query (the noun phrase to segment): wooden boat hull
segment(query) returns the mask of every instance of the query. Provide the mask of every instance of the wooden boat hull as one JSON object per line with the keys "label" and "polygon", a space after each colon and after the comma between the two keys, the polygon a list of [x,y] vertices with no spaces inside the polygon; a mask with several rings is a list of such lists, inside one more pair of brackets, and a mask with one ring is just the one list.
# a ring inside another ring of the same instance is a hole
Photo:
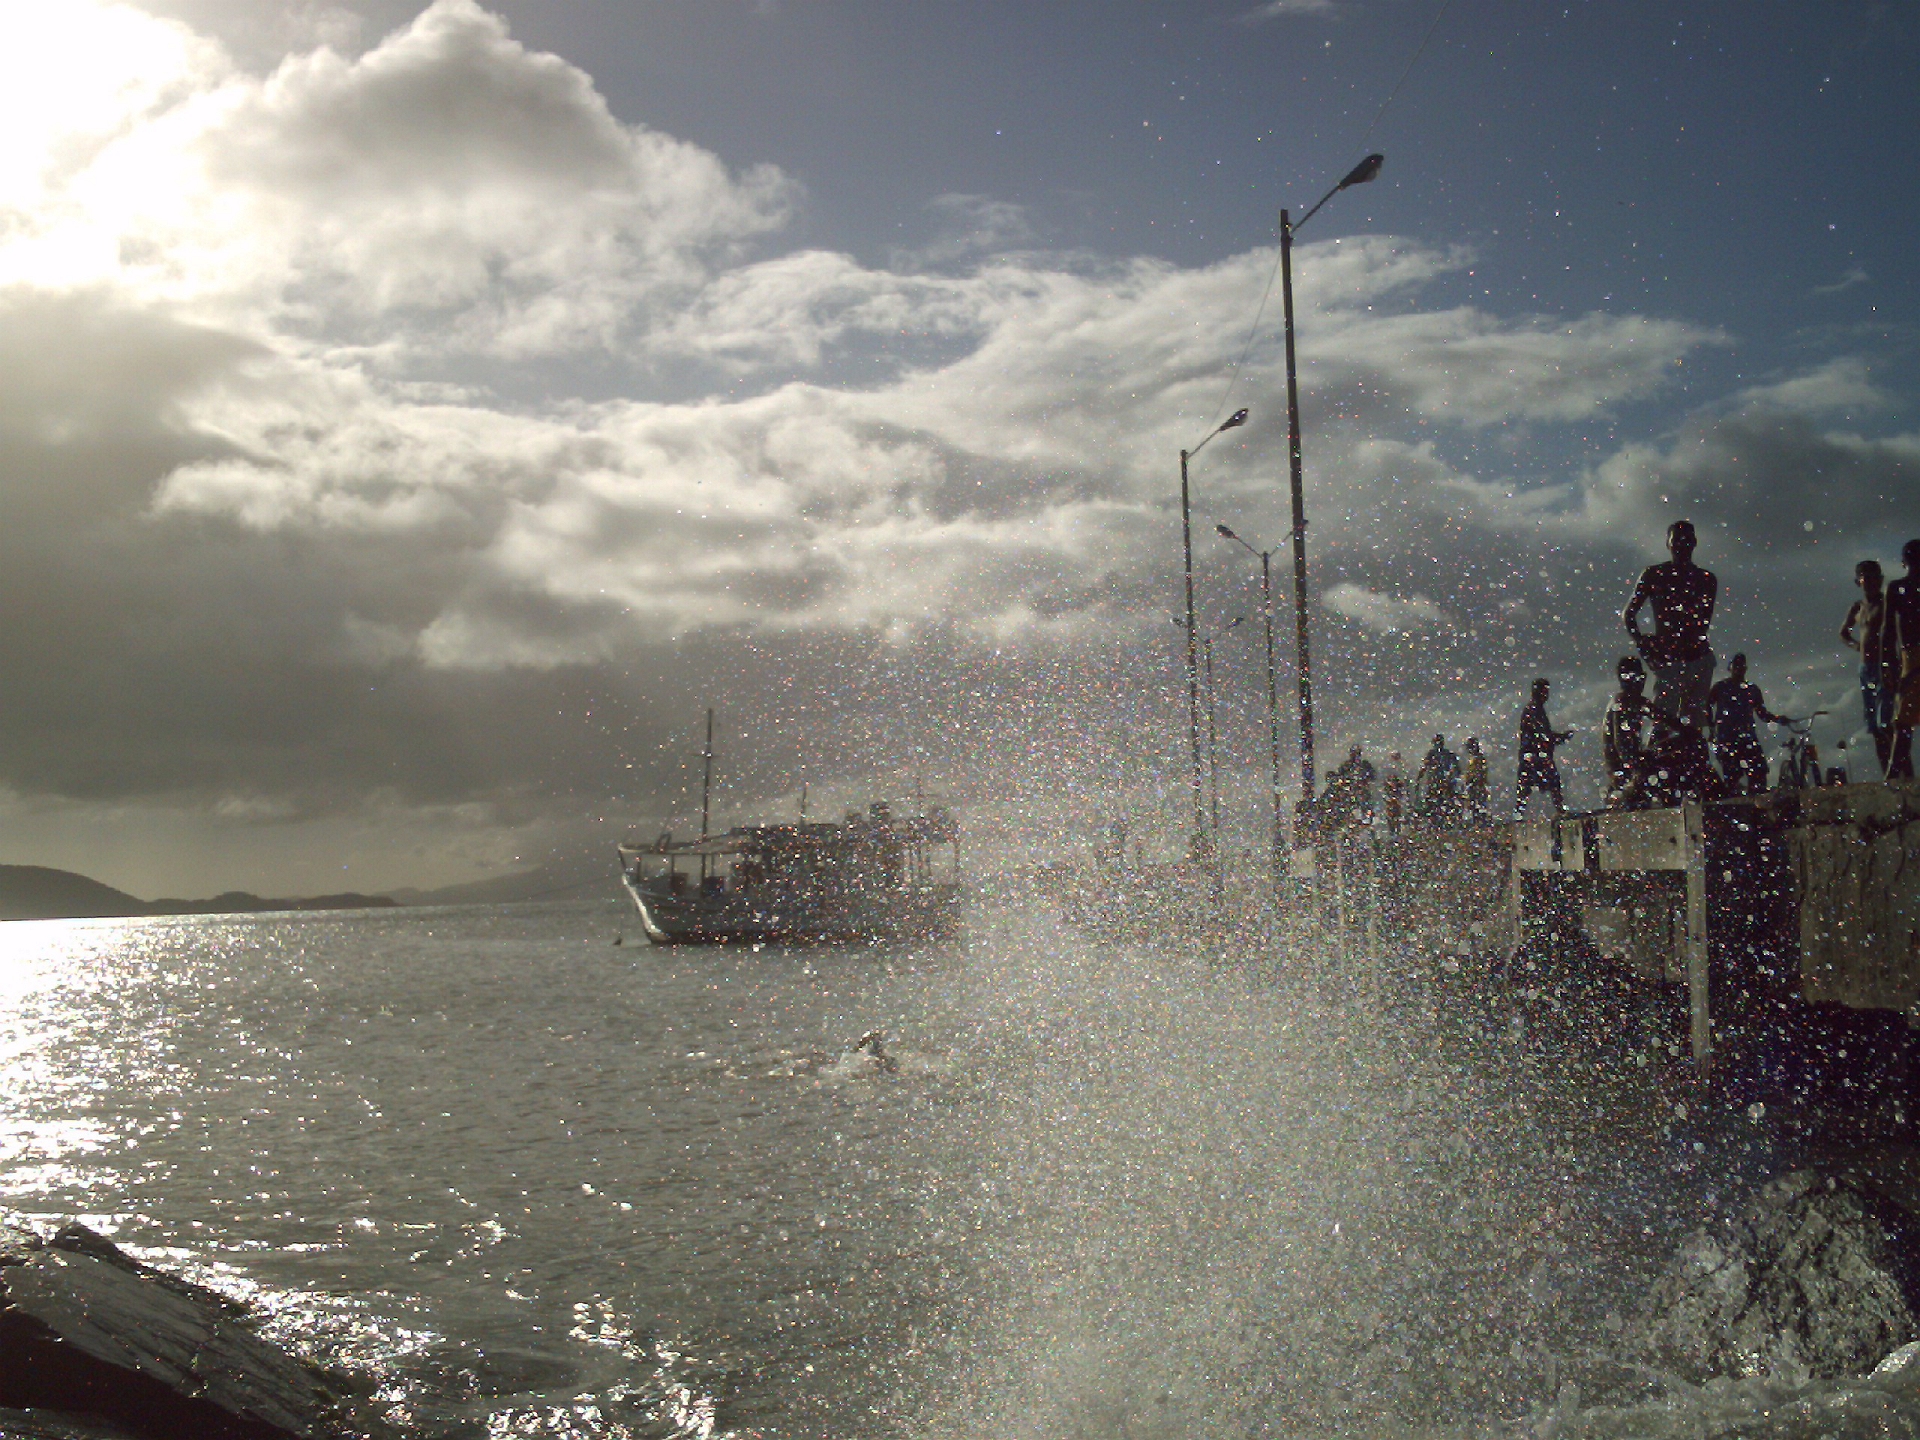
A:
{"label": "wooden boat hull", "polygon": [[797,945],[878,942],[930,938],[952,933],[958,926],[962,888],[956,884],[933,885],[886,895],[854,897],[832,902],[791,896],[785,901],[733,893],[709,895],[669,893],[623,874],[622,882],[639,915],[644,932],[653,944],[768,944]]}

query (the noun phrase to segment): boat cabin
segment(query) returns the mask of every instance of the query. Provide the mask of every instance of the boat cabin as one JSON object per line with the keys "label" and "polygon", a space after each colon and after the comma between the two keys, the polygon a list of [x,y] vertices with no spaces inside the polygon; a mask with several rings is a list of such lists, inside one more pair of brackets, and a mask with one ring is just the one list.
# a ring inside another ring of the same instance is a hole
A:
{"label": "boat cabin", "polygon": [[798,895],[817,901],[849,900],[915,890],[957,880],[959,872],[959,828],[951,813],[941,808],[913,817],[894,817],[886,805],[874,805],[866,816],[852,811],[843,822],[805,822],[738,827],[722,835],[678,843],[665,834],[652,847],[621,847],[630,883],[669,896],[737,896],[756,900]]}

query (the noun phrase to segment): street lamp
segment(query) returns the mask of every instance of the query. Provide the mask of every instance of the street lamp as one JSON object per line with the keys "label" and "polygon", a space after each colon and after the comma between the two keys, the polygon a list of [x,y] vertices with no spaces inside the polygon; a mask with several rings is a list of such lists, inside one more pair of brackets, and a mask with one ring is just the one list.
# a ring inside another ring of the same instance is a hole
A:
{"label": "street lamp", "polygon": [[1315,791],[1313,724],[1310,672],[1305,543],[1306,522],[1302,481],[1302,455],[1295,350],[1295,326],[1291,266],[1292,235],[1339,191],[1374,180],[1382,169],[1383,155],[1369,154],[1295,224],[1283,208],[1280,217],[1286,376],[1287,384],[1290,485],[1292,508],[1302,802],[1311,804]]}
{"label": "street lamp", "polygon": [[1259,549],[1221,522],[1215,526],[1220,536],[1242,546],[1259,559],[1261,566],[1261,602],[1265,639],[1270,761],[1270,791],[1272,812],[1270,857],[1274,896],[1279,897],[1284,867],[1282,837],[1284,832],[1276,665],[1275,660],[1270,562],[1273,551]]}
{"label": "street lamp", "polygon": [[1216,694],[1213,676],[1212,649],[1213,641],[1244,622],[1244,617],[1236,617],[1211,636],[1203,637],[1208,728],[1208,761],[1210,780],[1210,801],[1211,823],[1216,855],[1219,850],[1221,827],[1218,740],[1216,714]]}
{"label": "street lamp", "polygon": [[[1203,658],[1207,728],[1206,766],[1210,779],[1209,809],[1211,818],[1211,848],[1214,858],[1212,877],[1216,896],[1224,891],[1224,876],[1219,863],[1219,839],[1221,827],[1216,696],[1213,674],[1212,643],[1243,623],[1245,617],[1241,616],[1227,621],[1216,630],[1199,636],[1198,642]],[[1194,628],[1178,617],[1173,617],[1173,624],[1187,629],[1190,643],[1194,636]]]}
{"label": "street lamp", "polygon": [[1194,843],[1199,844],[1206,830],[1199,720],[1199,673],[1195,619],[1188,460],[1219,433],[1246,424],[1250,412],[1243,407],[1220,423],[1190,450],[1180,451],[1180,491],[1185,591],[1184,621],[1178,621],[1186,631],[1186,665],[1188,686]]}

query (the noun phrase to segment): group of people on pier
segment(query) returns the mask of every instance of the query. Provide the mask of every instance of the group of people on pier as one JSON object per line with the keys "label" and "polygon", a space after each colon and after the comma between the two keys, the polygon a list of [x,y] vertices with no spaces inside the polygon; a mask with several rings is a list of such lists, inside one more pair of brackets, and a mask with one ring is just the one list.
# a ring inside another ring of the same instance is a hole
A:
{"label": "group of people on pier", "polygon": [[1912,747],[1915,729],[1920,727],[1920,538],[1905,542],[1900,556],[1906,573],[1888,584],[1877,560],[1862,560],[1855,566],[1855,583],[1862,593],[1849,610],[1840,633],[1841,642],[1860,653],[1860,682],[1864,717],[1886,779],[1914,779]]}
{"label": "group of people on pier", "polygon": [[[1675,804],[1685,799],[1756,793],[1767,786],[1768,763],[1756,729],[1759,721],[1791,726],[1796,722],[1767,708],[1761,691],[1748,677],[1746,655],[1734,654],[1724,677],[1715,682],[1716,658],[1708,640],[1718,592],[1716,576],[1693,561],[1698,539],[1692,522],[1681,520],[1667,529],[1669,560],[1644,570],[1621,617],[1637,653],[1621,657],[1616,667],[1617,688],[1603,720],[1602,743],[1609,784],[1607,804],[1614,808]],[[1906,576],[1886,586],[1879,562],[1865,559],[1854,568],[1861,596],[1847,613],[1839,638],[1859,653],[1863,716],[1885,779],[1912,779],[1912,735],[1920,720],[1920,540],[1911,540],[1901,550]],[[1783,769],[1789,784],[1814,784],[1847,778],[1843,769],[1822,773],[1812,741],[1802,733],[1791,742]],[[1642,610],[1652,611],[1653,631],[1639,628]],[[1645,693],[1649,671],[1655,683],[1651,699]],[[1528,793],[1521,785],[1516,811]]]}
{"label": "group of people on pier", "polygon": [[[1768,708],[1742,653],[1732,656],[1721,679],[1709,636],[1718,596],[1717,578],[1693,560],[1698,538],[1692,522],[1681,519],[1666,532],[1670,559],[1642,571],[1621,617],[1634,650],[1616,663],[1617,688],[1603,716],[1601,734],[1609,808],[1635,808],[1757,792],[1767,788],[1768,762],[1757,731],[1757,723],[1797,724]],[[1854,569],[1860,596],[1847,613],[1839,638],[1860,655],[1861,710],[1882,774],[1889,780],[1913,780],[1913,737],[1920,724],[1920,538],[1902,546],[1903,577],[1886,584],[1878,561],[1862,560]],[[1466,739],[1464,760],[1438,734],[1410,783],[1395,751],[1381,780],[1381,817],[1390,833],[1412,826],[1442,830],[1491,822],[1487,759],[1477,737]],[[1555,729],[1547,714],[1551,682],[1536,678],[1519,725],[1514,817],[1520,819],[1534,793],[1548,796],[1556,813],[1565,808],[1556,752],[1574,733]],[[1329,829],[1374,821],[1374,767],[1354,745],[1316,805],[1316,822]],[[1790,783],[1845,779],[1844,772],[1821,773],[1812,741],[1800,733],[1789,747]]]}
{"label": "group of people on pier", "polygon": [[[1420,766],[1409,781],[1399,751],[1391,752],[1384,775],[1379,776],[1358,745],[1351,747],[1346,760],[1335,769],[1317,805],[1317,818],[1322,825],[1336,830],[1353,824],[1371,824],[1380,817],[1391,834],[1406,828],[1450,829],[1487,823],[1491,820],[1488,759],[1477,737],[1468,737],[1459,755],[1448,746],[1445,736],[1437,733]],[[1374,779],[1380,778],[1381,804],[1377,813],[1374,800]]]}

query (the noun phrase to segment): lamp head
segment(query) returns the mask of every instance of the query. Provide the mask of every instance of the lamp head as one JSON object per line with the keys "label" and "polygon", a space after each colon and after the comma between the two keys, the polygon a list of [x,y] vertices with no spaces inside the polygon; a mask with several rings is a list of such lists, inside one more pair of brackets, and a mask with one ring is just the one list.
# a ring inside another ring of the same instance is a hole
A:
{"label": "lamp head", "polygon": [[1241,408],[1220,424],[1218,430],[1222,431],[1244,425],[1248,420],[1250,412],[1248,408]]}
{"label": "lamp head", "polygon": [[1378,176],[1384,163],[1384,156],[1378,152],[1369,155],[1351,170],[1340,182],[1337,189],[1343,190],[1354,185],[1370,182]]}
{"label": "lamp head", "polygon": [[1239,542],[1240,538],[1229,526],[1223,523],[1216,523],[1216,530],[1220,537]]}

